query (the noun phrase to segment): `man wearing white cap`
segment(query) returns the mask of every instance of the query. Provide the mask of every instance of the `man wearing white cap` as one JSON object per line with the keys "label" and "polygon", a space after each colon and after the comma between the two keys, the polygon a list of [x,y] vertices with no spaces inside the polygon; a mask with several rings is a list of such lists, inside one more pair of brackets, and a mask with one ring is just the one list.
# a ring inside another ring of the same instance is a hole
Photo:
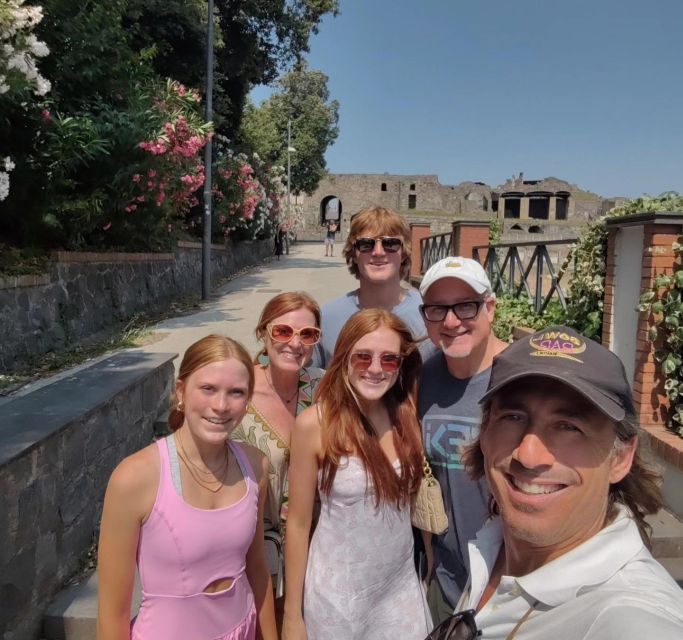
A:
{"label": "man wearing white cap", "polygon": [[428,598],[435,624],[450,616],[468,580],[467,545],[487,518],[489,495],[485,480],[473,481],[465,472],[461,459],[463,448],[477,438],[480,419],[479,401],[487,389],[493,357],[505,349],[507,345],[493,335],[492,328],[496,302],[488,277],[479,263],[471,259],[460,257],[447,257],[434,264],[424,275],[420,287],[423,303],[421,310],[429,337],[439,351],[424,363],[418,399],[419,414],[422,420],[426,456],[442,489],[449,522],[449,531],[432,539],[433,562],[428,549],[429,567],[433,566],[430,577]]}

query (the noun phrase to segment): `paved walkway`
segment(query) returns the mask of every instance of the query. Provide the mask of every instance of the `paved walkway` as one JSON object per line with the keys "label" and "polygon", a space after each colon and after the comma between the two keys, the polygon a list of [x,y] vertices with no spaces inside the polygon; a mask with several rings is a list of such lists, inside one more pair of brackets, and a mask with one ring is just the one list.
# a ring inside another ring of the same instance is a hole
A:
{"label": "paved walkway", "polygon": [[290,250],[290,255],[272,261],[233,279],[214,293],[209,301],[203,303],[200,311],[164,321],[150,328],[158,335],[159,340],[138,349],[151,353],[179,353],[175,363],[177,372],[183,352],[194,342],[211,333],[225,334],[239,341],[254,355],[259,349],[254,333],[255,325],[266,302],[280,292],[298,290],[306,292],[322,304],[356,287],[358,282],[348,271],[345,261],[340,257],[341,244],[335,245],[335,257],[325,257],[323,244],[295,244]]}

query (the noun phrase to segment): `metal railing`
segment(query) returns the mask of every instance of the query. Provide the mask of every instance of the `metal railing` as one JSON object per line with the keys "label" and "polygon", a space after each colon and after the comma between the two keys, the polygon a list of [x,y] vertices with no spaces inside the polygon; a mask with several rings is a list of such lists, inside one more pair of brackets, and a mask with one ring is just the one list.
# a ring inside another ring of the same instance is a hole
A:
{"label": "metal railing", "polygon": [[[561,266],[556,270],[547,248],[549,246],[572,245],[577,239],[565,239],[539,243],[535,242],[507,243],[492,245],[481,245],[473,248],[473,258],[482,263],[480,252],[487,251],[483,265],[488,274],[494,292],[513,295],[518,298],[523,292],[533,300],[535,313],[542,313],[555,295],[564,309],[566,309],[566,296],[561,284],[562,277],[570,264],[572,256],[571,251],[568,252]],[[525,265],[519,249],[523,247],[535,247]],[[531,278],[533,289],[529,282]]]}
{"label": "metal railing", "polygon": [[452,239],[452,232],[429,236],[420,240],[420,271],[423,275],[430,266],[436,263],[441,259],[451,255]]}

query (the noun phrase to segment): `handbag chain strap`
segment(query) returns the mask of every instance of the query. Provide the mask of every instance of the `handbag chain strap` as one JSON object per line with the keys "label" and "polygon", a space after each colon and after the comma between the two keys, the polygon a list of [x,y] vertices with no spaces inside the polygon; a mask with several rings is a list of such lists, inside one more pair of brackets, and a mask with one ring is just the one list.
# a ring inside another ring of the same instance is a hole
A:
{"label": "handbag chain strap", "polygon": [[428,486],[433,486],[437,483],[434,477],[429,463],[426,457],[423,454],[423,469],[424,477],[427,482]]}

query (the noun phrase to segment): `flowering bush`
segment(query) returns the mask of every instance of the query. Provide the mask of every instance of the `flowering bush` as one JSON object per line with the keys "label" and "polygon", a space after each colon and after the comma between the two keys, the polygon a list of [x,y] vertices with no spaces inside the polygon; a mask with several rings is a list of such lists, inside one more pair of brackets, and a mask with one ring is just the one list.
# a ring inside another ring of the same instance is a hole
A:
{"label": "flowering bush", "polygon": [[9,173],[15,166],[10,157],[6,157],[0,164],[1,169],[0,170],[0,202],[6,199],[9,194],[9,188],[10,184],[9,177]]}
{"label": "flowering bush", "polygon": [[[5,94],[12,90],[19,91],[30,87],[37,96],[44,96],[50,89],[50,83],[37,71],[36,58],[45,57],[49,52],[48,47],[32,33],[33,28],[42,20],[42,8],[38,6],[23,7],[24,0],[3,0],[0,4],[0,95]],[[0,159],[0,202],[8,198],[10,186],[10,172],[16,167],[10,156]]]}
{"label": "flowering bush", "polygon": [[[235,240],[263,238],[271,234],[279,215],[279,201],[283,190],[281,178],[277,171],[263,163],[255,152],[250,157],[243,153],[236,154],[223,140],[218,140],[217,160],[214,165],[212,188],[214,206],[213,211],[212,231],[214,236],[230,237]],[[199,219],[190,220],[190,227],[199,228]]]}
{"label": "flowering bush", "polygon": [[36,58],[43,57],[49,53],[48,47],[32,33],[33,29],[42,19],[42,6],[22,6],[25,0],[3,0],[0,10],[0,94],[6,93],[12,88],[22,88],[27,85],[31,87],[36,95],[45,95],[50,89],[50,83],[39,74],[36,64]]}
{"label": "flowering bush", "polygon": [[140,165],[141,170],[134,173],[131,178],[131,195],[123,211],[130,214],[142,209],[158,209],[151,215],[164,218],[171,232],[174,224],[182,222],[191,208],[200,204],[195,194],[203,185],[205,180],[201,152],[211,135],[211,127],[203,122],[198,115],[196,106],[200,99],[198,94],[174,81],[168,81],[163,99],[156,101],[156,106],[165,121],[150,139],[141,141],[137,146],[147,155]]}
{"label": "flowering bush", "polygon": [[[116,132],[120,142],[110,155],[120,158],[115,175],[109,180],[113,194],[98,220],[97,234],[92,239],[111,246],[122,246],[132,249],[169,247],[183,225],[185,216],[190,208],[198,204],[196,193],[204,183],[204,171],[201,159],[201,152],[211,134],[211,126],[202,121],[198,110],[199,94],[170,79],[162,89],[141,97],[133,110],[125,112],[133,116],[128,122],[116,122],[118,127],[124,124],[124,129]],[[131,139],[132,145],[122,144]]]}

